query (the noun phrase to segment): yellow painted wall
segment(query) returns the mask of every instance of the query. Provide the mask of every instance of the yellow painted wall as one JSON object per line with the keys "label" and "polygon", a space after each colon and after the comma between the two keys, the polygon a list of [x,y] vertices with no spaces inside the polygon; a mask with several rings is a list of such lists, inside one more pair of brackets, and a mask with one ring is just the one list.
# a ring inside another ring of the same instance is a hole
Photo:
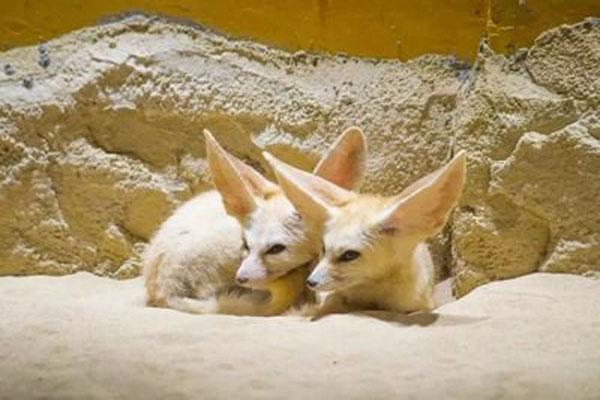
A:
{"label": "yellow painted wall", "polygon": [[454,54],[468,60],[474,57],[480,37],[487,33],[495,50],[505,51],[529,45],[540,32],[560,24],[576,22],[588,16],[600,16],[600,0],[236,0],[16,0],[0,0],[0,50],[43,41],[81,27],[96,23],[104,16],[135,10],[158,13],[192,20],[234,36],[251,38],[269,44],[292,50],[302,49],[346,53],[363,56],[408,59],[426,53]]}

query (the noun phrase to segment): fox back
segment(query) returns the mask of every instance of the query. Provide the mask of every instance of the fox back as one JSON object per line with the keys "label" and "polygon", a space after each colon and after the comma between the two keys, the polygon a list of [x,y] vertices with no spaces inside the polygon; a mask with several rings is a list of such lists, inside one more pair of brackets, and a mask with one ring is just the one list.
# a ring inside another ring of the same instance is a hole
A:
{"label": "fox back", "polygon": [[[166,307],[170,293],[177,293],[191,297],[204,298],[215,292],[224,282],[232,282],[241,261],[242,229],[237,220],[226,213],[219,192],[212,190],[199,195],[180,206],[161,226],[147,247],[144,257],[144,275],[147,292],[147,300],[150,305]],[[177,268],[169,268],[165,266],[177,266]],[[206,229],[209,223],[211,229]],[[196,282],[191,286],[189,282]]]}

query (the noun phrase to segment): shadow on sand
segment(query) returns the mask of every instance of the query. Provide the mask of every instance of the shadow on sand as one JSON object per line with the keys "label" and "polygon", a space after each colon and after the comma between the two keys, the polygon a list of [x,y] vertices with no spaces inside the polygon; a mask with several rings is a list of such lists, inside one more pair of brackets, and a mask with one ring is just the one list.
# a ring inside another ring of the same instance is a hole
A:
{"label": "shadow on sand", "polygon": [[488,319],[490,317],[463,316],[459,315],[443,314],[432,312],[420,312],[408,314],[404,314],[382,311],[365,311],[355,314],[358,316],[373,318],[386,322],[392,323],[403,326],[419,326],[424,327],[433,326],[437,327],[444,326],[453,326],[474,324]]}
{"label": "shadow on sand", "polygon": [[[408,314],[395,313],[386,311],[378,311],[374,310],[372,311],[353,312],[352,315],[362,318],[374,318],[384,322],[390,323],[401,326],[409,327],[411,326],[430,327],[456,326],[474,324],[489,319],[489,317],[483,316],[466,316],[447,314],[443,314],[432,312],[419,312]],[[314,321],[336,314],[328,314],[311,319]]]}

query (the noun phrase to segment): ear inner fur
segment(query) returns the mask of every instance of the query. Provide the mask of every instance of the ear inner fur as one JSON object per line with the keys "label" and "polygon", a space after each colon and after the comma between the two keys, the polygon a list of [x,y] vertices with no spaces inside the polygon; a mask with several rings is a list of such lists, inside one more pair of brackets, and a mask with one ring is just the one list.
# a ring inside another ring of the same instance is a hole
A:
{"label": "ear inner fur", "polygon": [[263,155],[271,165],[276,175],[278,182],[288,198],[297,209],[301,213],[306,215],[310,218],[319,221],[323,221],[329,217],[332,213],[334,208],[342,206],[355,197],[353,192],[344,189],[317,176],[290,166],[274,157],[270,154],[265,152]]}
{"label": "ear inner fur", "polygon": [[332,144],[327,152],[315,168],[313,173],[318,176],[343,188],[351,190],[357,188],[362,181],[366,167],[367,144],[363,133],[361,129],[357,127],[351,127],[344,131],[336,141]]}
{"label": "ear inner fur", "polygon": [[411,185],[401,193],[396,204],[386,211],[383,217],[381,229],[388,232],[396,230],[407,231],[420,231],[426,236],[432,236],[440,231],[446,223],[451,211],[458,202],[464,183],[466,171],[465,156],[464,152],[460,152],[444,167],[430,174]]}
{"label": "ear inner fur", "polygon": [[249,166],[235,156],[228,154],[228,156],[232,162],[233,165],[247,185],[253,195],[260,198],[266,198],[279,191],[278,186],[269,181],[253,168]]}
{"label": "ear inner fur", "polygon": [[289,200],[300,214],[307,217],[312,220],[322,222],[328,218],[329,212],[327,205],[303,189],[292,179],[288,176],[290,171],[286,169],[282,162],[278,160],[270,154],[265,152],[263,155],[270,165],[274,172],[278,182],[281,188],[284,192]]}
{"label": "ear inner fur", "polygon": [[204,130],[204,134],[206,143],[207,158],[214,184],[221,195],[226,209],[229,214],[237,218],[243,218],[255,209],[257,205],[256,200],[241,176],[236,169],[230,156],[221,147],[208,130]]}

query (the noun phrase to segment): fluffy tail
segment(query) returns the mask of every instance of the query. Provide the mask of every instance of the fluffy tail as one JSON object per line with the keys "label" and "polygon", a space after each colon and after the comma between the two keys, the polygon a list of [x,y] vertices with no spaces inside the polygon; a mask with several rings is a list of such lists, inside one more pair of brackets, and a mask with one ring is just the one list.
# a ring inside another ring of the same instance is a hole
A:
{"label": "fluffy tail", "polygon": [[255,316],[269,316],[281,314],[297,303],[304,293],[305,281],[309,271],[305,268],[299,268],[272,282],[264,290],[254,290],[236,287],[230,290],[226,290],[204,299],[199,299],[179,296],[172,291],[165,291],[159,281],[159,272],[163,259],[163,254],[150,257],[144,267],[145,284],[147,295],[147,305],[157,307],[170,308],[175,310],[193,314],[207,314],[214,313],[221,314]]}
{"label": "fluffy tail", "polygon": [[218,313],[218,306],[216,298],[212,297],[207,299],[196,299],[184,297],[171,297],[166,300],[166,307],[179,311],[188,313],[193,314],[211,314]]}
{"label": "fluffy tail", "polygon": [[[149,305],[168,308],[192,314],[222,314],[242,316],[271,316],[281,314],[290,308],[299,298],[298,285],[288,279],[280,278],[272,283],[266,290],[256,290],[234,287],[204,299],[199,299],[175,296],[164,298]],[[303,282],[299,282],[303,287]]]}
{"label": "fluffy tail", "polygon": [[218,309],[216,298],[202,299],[196,299],[166,294],[159,283],[159,272],[163,261],[164,255],[162,254],[146,255],[144,269],[144,276],[146,292],[146,304],[154,307],[169,308],[187,313],[198,314],[217,313]]}
{"label": "fluffy tail", "polygon": [[298,302],[304,292],[305,284],[305,280],[308,275],[308,270],[304,268],[299,268],[276,280],[267,285],[266,291],[231,291],[218,297],[217,301],[218,305],[218,312],[223,314],[238,315],[269,316],[282,314]]}

